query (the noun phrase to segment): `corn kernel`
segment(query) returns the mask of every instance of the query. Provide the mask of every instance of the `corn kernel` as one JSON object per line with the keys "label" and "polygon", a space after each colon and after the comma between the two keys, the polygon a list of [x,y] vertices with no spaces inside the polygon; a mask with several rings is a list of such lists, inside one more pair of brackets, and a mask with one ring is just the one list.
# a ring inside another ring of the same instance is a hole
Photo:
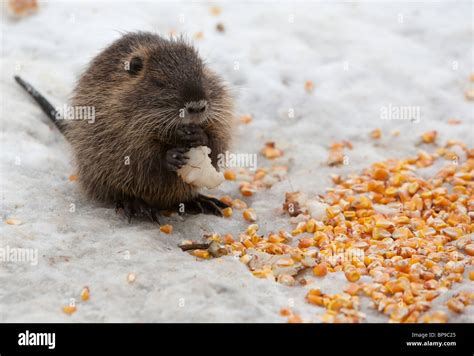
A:
{"label": "corn kernel", "polygon": [[328,272],[328,270],[326,262],[321,262],[323,263],[320,263],[313,268],[313,274],[318,277],[324,277]]}
{"label": "corn kernel", "polygon": [[81,292],[81,299],[84,301],[86,301],[90,299],[90,292],[88,287],[84,287]]}
{"label": "corn kernel", "polygon": [[345,274],[346,279],[350,282],[355,282],[359,280],[361,276],[359,272],[356,270],[349,270],[351,271],[346,271]]}
{"label": "corn kernel", "polygon": [[275,143],[273,142],[267,142],[261,152],[264,157],[271,160],[282,156],[283,155],[283,151],[275,147]]}
{"label": "corn kernel", "polygon": [[160,226],[160,231],[166,234],[171,234],[173,231],[173,226],[168,224],[166,225],[164,225]]}
{"label": "corn kernel", "polygon": [[77,311],[77,307],[72,305],[68,305],[70,306],[64,306],[63,309],[62,309],[65,314],[71,315]]}
{"label": "corn kernel", "polygon": [[136,278],[136,274],[134,273],[128,273],[127,278],[127,282],[129,283],[131,283],[135,282]]}
{"label": "corn kernel", "polygon": [[303,321],[300,316],[296,315],[293,315],[288,318],[288,323],[294,324],[295,323],[302,323]]}
{"label": "corn kernel", "polygon": [[314,242],[314,240],[310,238],[303,238],[299,240],[298,248],[307,248],[313,246]]}
{"label": "corn kernel", "polygon": [[250,208],[243,211],[243,215],[244,219],[250,222],[255,222],[257,220],[257,216],[254,210]]}
{"label": "corn kernel", "polygon": [[13,218],[12,218],[5,220],[6,224],[11,225],[19,225],[21,224],[21,220]]}
{"label": "corn kernel", "polygon": [[239,199],[236,199],[232,201],[231,204],[227,204],[230,205],[234,208],[238,210],[246,209],[247,208],[247,204],[243,201]]}
{"label": "corn kernel", "polygon": [[373,174],[373,178],[377,180],[386,180],[389,178],[389,174],[387,170],[385,169],[376,169]]}
{"label": "corn kernel", "polygon": [[464,251],[465,251],[467,255],[472,256],[474,256],[474,244],[468,244],[464,247]]}
{"label": "corn kernel", "polygon": [[234,171],[228,169],[224,171],[224,177],[226,180],[230,180],[232,181],[236,180],[236,175]]}
{"label": "corn kernel", "polygon": [[253,185],[247,184],[245,184],[240,187],[240,191],[243,196],[249,197],[253,195],[256,191],[256,189]]}
{"label": "corn kernel", "polygon": [[381,130],[378,128],[371,131],[370,136],[371,138],[376,139],[380,139],[382,134]]}
{"label": "corn kernel", "polygon": [[219,200],[226,204],[230,206],[232,205],[232,197],[231,197],[227,195],[223,196],[219,199]]}
{"label": "corn kernel", "polygon": [[223,208],[222,213],[224,217],[228,217],[232,216],[232,214],[233,212],[231,207],[229,207],[224,209]]}
{"label": "corn kernel", "polygon": [[421,138],[423,142],[428,144],[433,143],[436,139],[437,135],[437,131],[430,131],[423,134],[422,134]]}
{"label": "corn kernel", "polygon": [[373,239],[380,240],[391,237],[391,233],[385,229],[377,227],[375,227],[372,231],[372,235]]}
{"label": "corn kernel", "polygon": [[253,120],[252,116],[247,114],[248,115],[244,115],[240,117],[240,121],[244,124],[250,124]]}
{"label": "corn kernel", "polygon": [[209,259],[211,257],[209,251],[205,250],[197,249],[192,251],[192,255],[194,255],[196,257],[203,259]]}
{"label": "corn kernel", "polygon": [[465,307],[464,304],[459,300],[455,298],[450,298],[446,303],[447,307],[452,311],[456,313],[462,313]]}

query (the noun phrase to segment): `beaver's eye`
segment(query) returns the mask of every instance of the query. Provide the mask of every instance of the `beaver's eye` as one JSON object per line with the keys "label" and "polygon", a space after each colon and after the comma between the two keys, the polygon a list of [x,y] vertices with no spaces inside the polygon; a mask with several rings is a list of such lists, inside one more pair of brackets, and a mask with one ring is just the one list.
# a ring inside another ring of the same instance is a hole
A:
{"label": "beaver's eye", "polygon": [[128,71],[131,75],[135,75],[139,73],[142,70],[143,66],[143,62],[141,58],[139,57],[134,57],[129,61]]}
{"label": "beaver's eye", "polygon": [[155,85],[161,88],[165,86],[164,82],[155,79],[154,81]]}

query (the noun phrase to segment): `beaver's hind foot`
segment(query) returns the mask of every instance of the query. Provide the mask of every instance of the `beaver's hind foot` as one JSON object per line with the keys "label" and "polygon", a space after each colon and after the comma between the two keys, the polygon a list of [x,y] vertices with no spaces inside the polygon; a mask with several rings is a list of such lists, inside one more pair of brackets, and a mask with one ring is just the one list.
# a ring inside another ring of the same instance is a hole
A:
{"label": "beaver's hind foot", "polygon": [[229,206],[218,199],[200,194],[192,200],[186,203],[185,204],[185,212],[189,214],[210,214],[218,216],[223,216],[222,209],[229,207]]}
{"label": "beaver's hind foot", "polygon": [[148,204],[142,200],[137,198],[132,198],[128,199],[117,201],[116,206],[116,213],[122,211],[124,215],[128,220],[129,224],[133,217],[144,216],[149,218],[153,222],[160,224],[158,217],[159,211],[157,208]]}

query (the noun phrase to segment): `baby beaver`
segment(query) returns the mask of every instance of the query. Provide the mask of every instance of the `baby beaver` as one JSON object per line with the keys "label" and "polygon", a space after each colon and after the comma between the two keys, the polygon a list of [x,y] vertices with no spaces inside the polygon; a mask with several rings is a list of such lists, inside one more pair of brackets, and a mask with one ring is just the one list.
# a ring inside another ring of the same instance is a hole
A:
{"label": "baby beaver", "polygon": [[225,152],[228,148],[233,130],[232,100],[228,89],[219,76],[206,67],[195,49],[183,39],[166,39],[151,33],[138,32],[124,35],[94,58],[75,88],[71,104],[72,108],[92,108],[93,118],[82,118],[75,115],[73,120],[66,120],[33,88],[19,77],[15,77],[18,83],[28,91],[71,143],[78,168],[78,179],[89,196],[101,201],[115,202],[117,210],[122,210],[129,219],[137,215],[144,215],[157,222],[159,210],[178,210],[182,213],[208,213],[222,215],[221,210],[228,206],[217,199],[200,194],[198,189],[184,182],[175,172],[187,162],[186,152],[193,146],[207,146],[212,150],[210,156],[213,165],[217,168],[218,155]]}

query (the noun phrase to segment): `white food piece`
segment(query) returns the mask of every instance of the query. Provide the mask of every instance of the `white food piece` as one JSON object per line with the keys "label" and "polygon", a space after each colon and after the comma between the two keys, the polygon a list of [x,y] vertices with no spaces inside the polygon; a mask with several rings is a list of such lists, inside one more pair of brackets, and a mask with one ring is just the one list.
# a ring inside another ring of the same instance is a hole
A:
{"label": "white food piece", "polygon": [[223,173],[216,170],[212,164],[209,155],[211,153],[211,149],[206,146],[198,146],[190,149],[186,154],[189,158],[187,164],[180,168],[177,172],[180,177],[187,183],[197,187],[205,187],[211,189],[216,187],[222,183],[225,179]]}
{"label": "white food piece", "polygon": [[320,201],[314,199],[310,199],[306,204],[307,207],[312,218],[319,220],[323,219],[325,217],[326,211],[326,210],[329,206],[329,205]]}

